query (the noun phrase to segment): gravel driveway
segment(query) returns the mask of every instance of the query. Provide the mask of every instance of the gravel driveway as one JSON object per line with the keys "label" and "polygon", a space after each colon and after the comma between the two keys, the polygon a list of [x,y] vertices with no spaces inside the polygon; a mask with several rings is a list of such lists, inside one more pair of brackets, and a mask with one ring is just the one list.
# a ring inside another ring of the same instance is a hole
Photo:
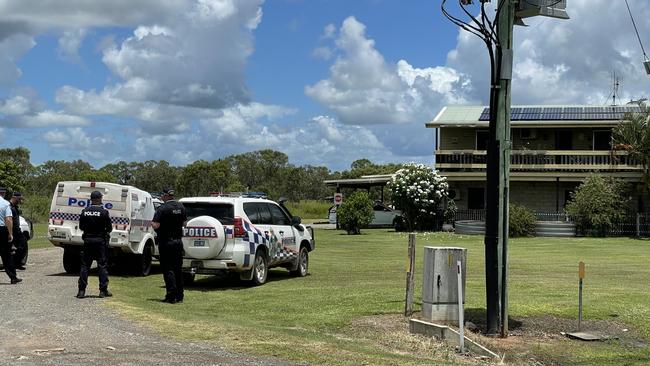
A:
{"label": "gravel driveway", "polygon": [[[19,276],[25,280],[17,285],[9,285],[9,279],[4,272],[0,273],[0,365],[163,365],[294,365],[284,360],[251,356],[235,353],[205,342],[182,342],[164,337],[152,330],[133,323],[100,304],[106,300],[95,297],[76,300],[77,276],[64,275],[61,262],[62,250],[57,247],[30,251],[27,271],[19,271]],[[87,294],[97,295],[97,289],[92,287],[96,282],[96,278],[90,282]]]}

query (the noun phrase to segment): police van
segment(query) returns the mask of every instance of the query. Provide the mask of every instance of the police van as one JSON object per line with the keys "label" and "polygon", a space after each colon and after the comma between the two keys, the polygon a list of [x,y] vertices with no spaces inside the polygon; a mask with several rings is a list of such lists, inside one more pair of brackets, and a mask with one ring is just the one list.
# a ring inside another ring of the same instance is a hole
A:
{"label": "police van", "polygon": [[283,204],[266,199],[243,196],[226,196],[184,198],[179,200],[186,209],[188,221],[183,230],[183,243],[185,254],[183,261],[184,282],[193,282],[196,274],[219,274],[227,272],[239,273],[241,279],[250,281],[257,286],[266,282],[269,268],[284,267],[293,275],[302,277],[308,274],[309,253],[315,249],[313,231],[310,227],[302,225],[299,217],[292,216]]}
{"label": "police van", "polygon": [[118,265],[124,269],[129,269],[133,274],[145,276],[149,274],[153,258],[159,256],[155,242],[155,233],[150,224],[155,212],[153,199],[149,193],[131,186],[100,182],[70,181],[58,182],[51,204],[47,237],[52,244],[64,248],[63,259],[63,265],[66,272],[75,273],[80,270],[81,260],[80,251],[83,243],[82,236],[83,232],[79,228],[79,220],[82,209],[91,205],[90,196],[91,192],[98,191],[103,195],[102,204],[109,212],[113,227],[109,240],[109,262],[111,266]]}

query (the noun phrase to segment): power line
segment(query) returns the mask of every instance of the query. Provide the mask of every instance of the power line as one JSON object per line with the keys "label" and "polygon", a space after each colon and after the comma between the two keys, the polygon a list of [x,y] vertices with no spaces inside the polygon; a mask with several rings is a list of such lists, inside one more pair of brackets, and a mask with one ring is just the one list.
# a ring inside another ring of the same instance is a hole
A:
{"label": "power line", "polygon": [[628,0],[625,0],[626,5],[632,22],[634,28],[639,42],[642,50],[643,54],[645,60],[648,60],[648,58],[644,49],[638,30],[629,5]]}

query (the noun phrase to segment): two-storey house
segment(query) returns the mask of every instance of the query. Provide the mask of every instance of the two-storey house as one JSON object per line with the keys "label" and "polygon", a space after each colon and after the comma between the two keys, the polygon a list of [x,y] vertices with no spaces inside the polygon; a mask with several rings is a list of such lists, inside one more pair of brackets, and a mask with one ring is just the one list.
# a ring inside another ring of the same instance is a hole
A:
{"label": "two-storey house", "polygon": [[[605,176],[612,176],[634,183],[640,182],[642,177],[642,167],[624,151],[617,151],[612,149],[612,128],[619,124],[626,112],[638,112],[641,108],[634,106],[512,106],[511,114],[510,200],[537,212],[561,212],[570,197],[570,193],[593,171]],[[479,106],[448,106],[443,108],[435,118],[425,127],[438,129],[435,153],[435,167],[447,178],[459,209],[485,209],[486,151],[488,136],[489,108]],[[636,194],[632,201],[642,210],[643,202]]]}

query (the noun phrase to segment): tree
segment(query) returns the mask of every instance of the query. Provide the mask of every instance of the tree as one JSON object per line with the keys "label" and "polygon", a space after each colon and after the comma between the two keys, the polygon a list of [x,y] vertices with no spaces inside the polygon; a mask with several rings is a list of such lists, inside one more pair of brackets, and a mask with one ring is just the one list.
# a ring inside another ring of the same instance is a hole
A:
{"label": "tree", "polygon": [[344,203],[339,206],[337,210],[337,219],[340,226],[350,234],[361,234],[361,228],[369,225],[372,220],[374,215],[373,208],[373,203],[366,191],[356,191],[347,198]]}
{"label": "tree", "polygon": [[405,166],[398,171],[388,184],[388,186],[392,194],[392,200],[397,209],[401,209],[408,228],[411,232],[416,226],[425,227],[425,221],[432,218],[436,213],[438,206],[443,198],[447,197],[448,184],[445,177],[441,176],[431,168],[421,164],[411,163],[403,165]]}
{"label": "tree", "polygon": [[626,190],[626,185],[623,181],[613,178],[604,178],[599,175],[591,174],[571,195],[571,199],[566,207],[566,211],[572,216],[583,232],[601,236],[605,236],[613,226],[615,222],[623,218],[627,210],[629,202],[625,194]]}
{"label": "tree", "polygon": [[627,113],[619,124],[613,129],[612,134],[614,143],[613,150],[619,150],[628,151],[629,156],[637,160],[643,168],[645,187],[646,192],[650,192],[650,110],[645,105],[641,104],[641,113]]}
{"label": "tree", "polygon": [[24,187],[23,182],[21,178],[21,170],[19,166],[16,162],[9,160],[0,160],[0,185],[6,188],[11,191],[22,191]]}

